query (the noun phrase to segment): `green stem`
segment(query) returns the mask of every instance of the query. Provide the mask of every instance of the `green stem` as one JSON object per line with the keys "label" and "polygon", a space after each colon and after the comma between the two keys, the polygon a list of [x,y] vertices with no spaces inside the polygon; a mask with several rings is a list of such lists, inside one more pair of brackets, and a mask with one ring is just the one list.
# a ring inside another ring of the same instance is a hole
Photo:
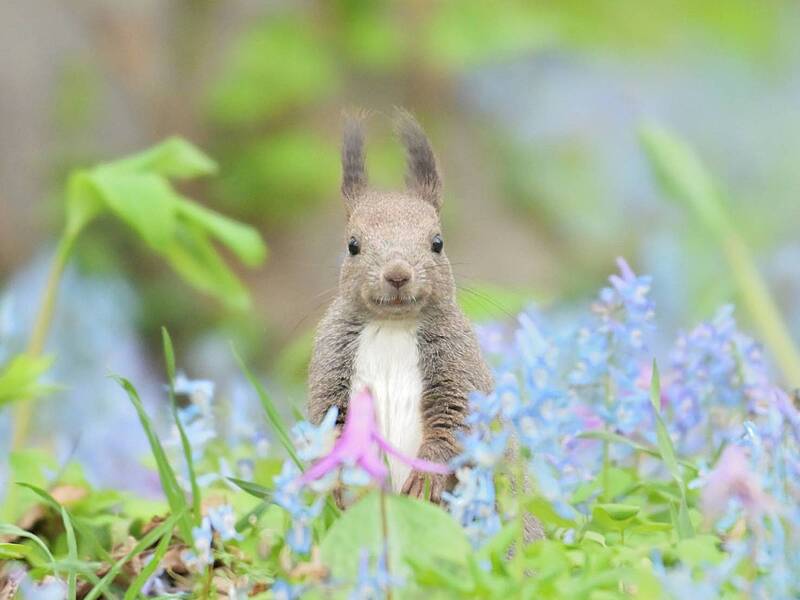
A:
{"label": "green stem", "polygon": [[[388,521],[386,501],[386,492],[385,487],[381,487],[380,496],[380,502],[381,522],[383,541],[383,549],[386,565],[387,574],[391,575],[391,567],[389,549],[389,540]],[[387,600],[392,600],[392,593],[391,586],[387,586],[386,595]]]}
{"label": "green stem", "polygon": [[[65,233],[59,242],[55,256],[52,263],[31,337],[26,352],[32,356],[41,355],[51,325],[60,283],[67,262],[77,236],[77,232],[73,234]],[[26,399],[17,403],[15,411],[14,428],[12,443],[12,449],[17,450],[23,445],[27,438],[33,413],[34,405],[33,399]]]}
{"label": "green stem", "polygon": [[723,247],[727,256],[734,277],[742,295],[743,302],[750,313],[766,344],[771,350],[777,364],[789,385],[793,387],[800,387],[800,352],[790,336],[788,328],[779,311],[763,279],[757,269],[751,253],[746,245],[732,227],[729,235],[723,242]]}

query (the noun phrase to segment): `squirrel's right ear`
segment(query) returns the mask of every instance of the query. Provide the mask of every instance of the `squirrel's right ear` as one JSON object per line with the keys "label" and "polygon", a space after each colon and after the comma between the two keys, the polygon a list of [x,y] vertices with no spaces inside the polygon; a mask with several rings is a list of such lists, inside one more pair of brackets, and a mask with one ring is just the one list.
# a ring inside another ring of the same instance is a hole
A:
{"label": "squirrel's right ear", "polygon": [[345,115],[341,155],[342,165],[342,178],[341,191],[348,213],[351,213],[359,197],[367,187],[367,178],[364,154],[363,113],[353,115]]}

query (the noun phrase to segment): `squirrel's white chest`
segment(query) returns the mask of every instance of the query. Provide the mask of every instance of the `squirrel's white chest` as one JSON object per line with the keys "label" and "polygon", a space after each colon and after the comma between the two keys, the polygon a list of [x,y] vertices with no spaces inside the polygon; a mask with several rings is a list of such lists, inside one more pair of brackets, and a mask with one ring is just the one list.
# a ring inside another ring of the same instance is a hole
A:
{"label": "squirrel's white chest", "polygon": [[[365,326],[360,334],[351,383],[351,389],[353,394],[368,386],[373,394],[380,429],[387,440],[404,453],[412,457],[416,456],[422,440],[422,421],[420,408],[423,385],[419,361],[419,351],[417,341],[416,323],[401,321],[374,321]],[[410,471],[409,467],[389,456],[389,464],[393,489],[400,491]]]}

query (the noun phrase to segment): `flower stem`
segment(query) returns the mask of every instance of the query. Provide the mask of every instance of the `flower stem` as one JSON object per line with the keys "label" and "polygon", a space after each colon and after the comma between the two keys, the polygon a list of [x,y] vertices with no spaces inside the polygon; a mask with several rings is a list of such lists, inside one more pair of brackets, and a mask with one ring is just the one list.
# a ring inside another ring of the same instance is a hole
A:
{"label": "flower stem", "polygon": [[[27,353],[32,356],[37,356],[42,353],[52,321],[60,283],[77,234],[65,233],[60,240],[52,263],[27,349]],[[29,398],[20,401],[16,406],[14,420],[14,429],[12,441],[12,449],[17,450],[25,443],[29,430],[34,407],[34,400]]]}
{"label": "flower stem", "polygon": [[[389,549],[389,542],[388,521],[386,499],[386,491],[385,487],[381,487],[380,496],[380,502],[381,522],[383,541],[383,549],[385,560],[387,575],[391,576],[391,567]],[[387,586],[386,595],[387,600],[392,600],[392,593],[391,586]]]}

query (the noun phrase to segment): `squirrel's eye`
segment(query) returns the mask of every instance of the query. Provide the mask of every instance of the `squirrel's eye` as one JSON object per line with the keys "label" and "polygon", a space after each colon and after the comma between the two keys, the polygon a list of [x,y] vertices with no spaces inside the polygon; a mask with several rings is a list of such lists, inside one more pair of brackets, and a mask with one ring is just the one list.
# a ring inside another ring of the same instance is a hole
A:
{"label": "squirrel's eye", "polygon": [[443,240],[440,234],[436,234],[433,238],[431,248],[433,252],[437,253],[441,253],[443,248]]}
{"label": "squirrel's eye", "polygon": [[360,253],[360,245],[358,241],[355,237],[351,237],[348,243],[348,251],[350,255],[354,256]]}

